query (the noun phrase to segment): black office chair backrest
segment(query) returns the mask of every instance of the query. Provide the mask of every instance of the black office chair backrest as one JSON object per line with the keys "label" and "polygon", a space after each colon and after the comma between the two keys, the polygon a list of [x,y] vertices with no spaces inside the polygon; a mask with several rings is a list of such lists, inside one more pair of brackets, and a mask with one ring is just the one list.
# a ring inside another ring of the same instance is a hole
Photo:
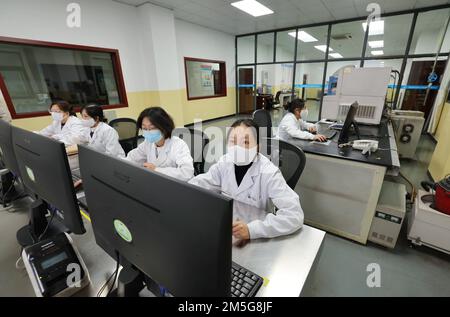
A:
{"label": "black office chair backrest", "polygon": [[206,171],[204,171],[206,155],[206,148],[209,143],[209,139],[207,135],[203,131],[192,128],[177,128],[172,132],[172,136],[176,136],[184,140],[187,144],[189,148],[194,161],[194,171],[195,175],[203,174]]}
{"label": "black office chair backrest", "polygon": [[[258,109],[260,110],[256,110],[253,114],[253,119],[255,123],[259,126],[260,130],[260,138],[271,138],[272,136],[272,122],[270,114],[267,110],[263,109]],[[265,129],[260,129],[262,128],[267,128]]]}
{"label": "black office chair backrest", "polygon": [[110,121],[109,125],[115,129],[118,133],[119,137],[119,142],[127,155],[132,149],[137,147],[138,134],[139,130],[136,120],[129,118],[118,118]]}
{"label": "black office chair backrest", "polygon": [[274,101],[275,104],[280,104],[280,100],[279,99],[281,92],[282,91],[278,91],[276,94]]}
{"label": "black office chair backrest", "polygon": [[[271,138],[273,139],[266,139],[260,147],[262,154],[270,158],[273,163],[278,166],[289,187],[294,190],[305,167],[306,161],[306,156],[302,149],[290,143],[277,139]],[[266,147],[270,150],[270,155],[264,152]]]}

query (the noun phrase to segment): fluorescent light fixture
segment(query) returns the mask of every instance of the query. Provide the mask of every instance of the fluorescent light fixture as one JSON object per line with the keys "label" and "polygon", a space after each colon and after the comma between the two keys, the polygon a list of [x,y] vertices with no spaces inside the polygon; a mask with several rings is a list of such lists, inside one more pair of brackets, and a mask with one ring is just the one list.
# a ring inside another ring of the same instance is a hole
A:
{"label": "fluorescent light fixture", "polygon": [[[315,48],[323,52],[326,52],[327,46],[328,45],[318,45],[316,46],[315,47]],[[332,51],[334,50],[331,48],[329,48],[330,53]]]}
{"label": "fluorescent light fixture", "polygon": [[[380,20],[378,21],[373,21],[370,23],[369,32],[369,36],[377,35],[381,35],[384,34],[384,20]],[[364,32],[366,32],[367,24],[367,22],[363,22],[362,25]]]}
{"label": "fluorescent light fixture", "polygon": [[240,1],[232,3],[231,4],[231,5],[255,17],[257,17],[274,13],[275,12],[255,0],[242,0],[244,1]]}
{"label": "fluorescent light fixture", "polygon": [[[318,41],[318,40],[306,32],[304,31],[299,31],[297,37],[300,40],[307,43],[310,42],[314,42]],[[296,36],[296,32],[290,32],[289,35],[295,38]]]}
{"label": "fluorescent light fixture", "polygon": [[383,40],[380,40],[376,41],[369,41],[368,43],[371,48],[383,48],[384,46],[384,42]]}
{"label": "fluorescent light fixture", "polygon": [[328,55],[334,58],[343,58],[343,56],[339,53],[331,53]]}
{"label": "fluorescent light fixture", "polygon": [[376,51],[371,51],[371,54],[375,56],[384,55],[384,51],[382,50],[374,50]]}

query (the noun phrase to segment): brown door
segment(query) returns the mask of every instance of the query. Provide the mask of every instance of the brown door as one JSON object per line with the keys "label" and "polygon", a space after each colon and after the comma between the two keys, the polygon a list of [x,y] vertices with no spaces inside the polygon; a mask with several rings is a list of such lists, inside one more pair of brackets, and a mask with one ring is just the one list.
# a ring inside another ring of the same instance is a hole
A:
{"label": "brown door", "polygon": [[[254,112],[254,104],[253,100],[254,92],[254,87],[238,87],[239,95],[239,114],[248,114]],[[240,68],[239,71],[239,82],[238,80],[239,85],[253,85],[254,77],[253,72],[253,68]]]}
{"label": "brown door", "polygon": [[[425,117],[427,118],[435,101],[438,91],[439,90],[430,90],[426,103],[424,105],[427,90],[422,90],[406,89],[401,110],[410,110],[421,111],[425,113]],[[428,85],[428,78],[433,69],[434,60],[428,61],[416,61],[412,62],[410,74],[408,80],[408,85]],[[436,65],[435,71],[438,76],[438,79],[434,85],[439,85],[440,80],[444,72],[446,61],[438,61]]]}

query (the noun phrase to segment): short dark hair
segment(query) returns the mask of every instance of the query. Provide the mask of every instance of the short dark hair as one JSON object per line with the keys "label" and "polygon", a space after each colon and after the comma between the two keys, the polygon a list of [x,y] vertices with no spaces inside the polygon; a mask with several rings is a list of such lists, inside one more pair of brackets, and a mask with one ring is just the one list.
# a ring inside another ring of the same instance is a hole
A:
{"label": "short dark hair", "polygon": [[301,109],[305,108],[305,102],[303,99],[299,99],[297,98],[292,101],[287,103],[287,110],[292,113],[295,113],[293,112],[297,109],[303,110]]}
{"label": "short dark hair", "polygon": [[66,113],[69,113],[70,116],[76,116],[76,114],[73,109],[73,106],[68,103],[67,101],[60,99],[56,99],[52,101],[49,107],[49,110],[55,105],[62,111]]}
{"label": "short dark hair", "polygon": [[80,114],[82,114],[83,110],[85,110],[88,116],[96,120],[98,119],[101,122],[107,122],[107,119],[105,118],[103,110],[101,106],[97,104],[93,103],[92,104],[88,104],[83,106],[80,110]]}
{"label": "short dark hair", "polygon": [[248,127],[252,128],[254,129],[250,129],[255,131],[256,135],[254,135],[256,139],[257,144],[259,145],[259,127],[254,120],[250,119],[240,119],[236,121],[231,125],[231,129],[229,132],[227,136],[227,140],[228,140],[232,129],[242,125]]}
{"label": "short dark hair", "polygon": [[160,130],[166,139],[171,138],[172,132],[175,128],[174,122],[172,118],[163,108],[159,107],[151,107],[142,111],[137,121],[137,125],[138,129],[142,129],[142,123],[144,118],[148,118],[154,126]]}

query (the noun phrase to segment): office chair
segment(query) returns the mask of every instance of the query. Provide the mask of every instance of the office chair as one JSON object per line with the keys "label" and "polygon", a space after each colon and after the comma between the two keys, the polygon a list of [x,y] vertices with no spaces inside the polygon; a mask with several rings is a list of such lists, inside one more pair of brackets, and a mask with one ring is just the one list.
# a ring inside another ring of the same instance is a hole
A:
{"label": "office chair", "polygon": [[281,107],[281,103],[279,97],[280,99],[281,91],[278,91],[275,96],[274,100],[273,105],[272,104],[273,109],[279,110]]}
{"label": "office chair", "polygon": [[205,172],[204,169],[205,166],[206,152],[205,150],[210,141],[207,135],[203,131],[192,128],[177,128],[172,132],[172,136],[176,136],[184,140],[188,146],[191,152],[191,156],[193,157],[194,161],[194,175],[196,176]]}
{"label": "office chair", "polygon": [[[278,166],[289,187],[294,190],[303,171],[305,167],[306,161],[306,156],[302,149],[290,143],[278,139],[270,138],[272,139],[266,138],[261,151],[261,153],[271,159],[274,164]],[[265,146],[269,149],[271,154],[267,156],[267,152],[262,152],[265,148]]]}
{"label": "office chair", "polygon": [[132,150],[137,147],[137,142],[138,138],[139,126],[138,128],[136,120],[129,118],[119,118],[111,121],[109,124],[112,127],[118,132],[119,138],[119,142],[126,154]]}
{"label": "office chair", "polygon": [[263,109],[258,109],[260,110],[256,110],[253,114],[253,119],[256,124],[261,128],[266,128],[265,131],[261,129],[260,130],[260,132],[264,132],[261,134],[261,138],[271,138],[272,136],[272,122],[270,114],[267,110]]}

